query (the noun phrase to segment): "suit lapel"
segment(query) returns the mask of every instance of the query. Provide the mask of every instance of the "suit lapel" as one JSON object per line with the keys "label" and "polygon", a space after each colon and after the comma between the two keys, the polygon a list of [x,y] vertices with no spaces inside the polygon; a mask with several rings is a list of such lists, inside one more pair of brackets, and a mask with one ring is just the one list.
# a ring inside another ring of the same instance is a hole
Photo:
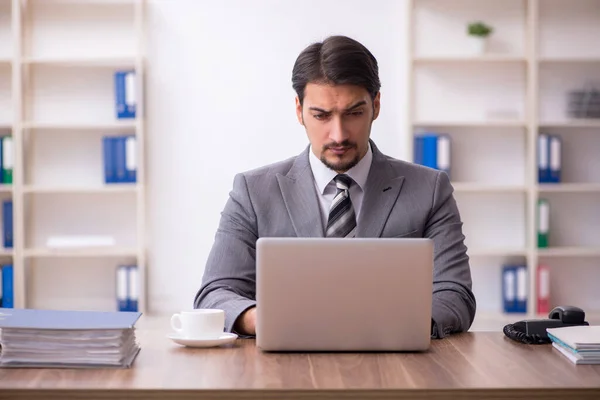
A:
{"label": "suit lapel", "polygon": [[383,229],[391,211],[398,197],[405,177],[396,174],[386,158],[376,147],[372,141],[371,145],[373,152],[373,160],[365,187],[361,210],[357,224],[357,228],[356,237],[380,237]]}
{"label": "suit lapel", "polygon": [[321,213],[318,199],[314,184],[314,180],[308,159],[308,147],[304,152],[297,157],[289,172],[285,176],[278,173],[277,178],[284,202],[291,220],[294,229],[298,237],[324,237]]}

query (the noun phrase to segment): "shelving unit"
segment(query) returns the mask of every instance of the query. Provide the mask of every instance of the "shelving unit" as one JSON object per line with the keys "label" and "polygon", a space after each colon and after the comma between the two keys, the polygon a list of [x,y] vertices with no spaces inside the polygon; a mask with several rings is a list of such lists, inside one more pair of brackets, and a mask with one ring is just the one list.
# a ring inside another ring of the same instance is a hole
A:
{"label": "shelving unit", "polygon": [[[0,0],[0,135],[13,135],[14,166],[13,185],[0,185],[0,199],[13,199],[14,249],[0,249],[0,259],[13,261],[14,270],[15,307],[108,310],[117,310],[115,269],[120,264],[138,265],[139,311],[146,311],[146,253],[144,83],[145,68],[144,27],[145,0]],[[102,137],[133,133],[136,138],[136,161],[137,183],[104,184]],[[121,120],[116,117],[114,72],[133,68],[136,72],[136,119]],[[47,248],[47,238],[56,235],[112,235],[116,246],[66,249]]]}
{"label": "shelving unit", "polygon": [[[550,266],[551,305],[572,304],[580,306],[590,315],[600,316],[600,298],[597,287],[600,277],[600,175],[600,119],[570,119],[566,112],[566,93],[592,83],[600,90],[600,47],[596,43],[600,33],[600,0],[509,0],[500,2],[493,0],[411,0],[409,23],[409,87],[408,154],[413,154],[414,135],[423,131],[446,133],[451,137],[451,177],[460,211],[470,257],[474,291],[478,301],[477,329],[493,326],[497,330],[504,322],[538,316],[536,302],[538,265]],[[525,263],[528,268],[528,315],[503,314],[502,309],[501,266],[510,263]],[[560,134],[562,141],[562,182],[558,184],[538,184],[537,179],[537,138],[540,133]],[[475,54],[468,49],[467,23],[482,20],[495,28],[484,54]],[[540,198],[548,198],[550,205],[550,248],[537,248],[537,203]]]}

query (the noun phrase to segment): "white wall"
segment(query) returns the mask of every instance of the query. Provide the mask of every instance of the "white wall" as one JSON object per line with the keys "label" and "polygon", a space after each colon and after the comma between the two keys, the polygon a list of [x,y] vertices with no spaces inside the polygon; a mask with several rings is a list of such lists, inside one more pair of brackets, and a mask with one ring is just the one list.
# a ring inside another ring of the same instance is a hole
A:
{"label": "white wall", "polygon": [[191,307],[194,295],[200,285],[204,267],[225,202],[235,173],[279,160],[300,153],[308,143],[304,130],[296,121],[294,109],[294,93],[291,87],[291,70],[298,53],[309,44],[332,34],[344,34],[359,40],[371,50],[379,61],[382,86],[382,113],[373,126],[372,137],[384,153],[405,159],[407,91],[407,2],[395,0],[340,0],[336,1],[310,0],[299,2],[276,0],[231,0],[209,1],[187,0],[153,0],[148,6],[148,74],[147,78],[148,150],[149,269],[148,286],[150,312],[167,312]]}

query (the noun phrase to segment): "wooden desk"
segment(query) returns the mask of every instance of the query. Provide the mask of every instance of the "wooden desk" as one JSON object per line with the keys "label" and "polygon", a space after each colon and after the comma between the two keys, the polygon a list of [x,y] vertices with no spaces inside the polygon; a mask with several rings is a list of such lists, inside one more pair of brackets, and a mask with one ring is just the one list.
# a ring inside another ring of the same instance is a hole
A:
{"label": "wooden desk", "polygon": [[226,347],[207,349],[184,348],[171,342],[166,336],[170,329],[167,318],[142,317],[138,325],[138,337],[143,348],[131,369],[117,370],[0,369],[0,399],[11,397],[22,399],[68,399],[82,397],[93,399],[133,398],[220,399],[236,397],[246,399],[305,398],[386,398],[476,399],[489,398],[600,399],[600,366],[574,366],[548,345],[537,346],[520,344],[505,338],[501,332],[479,332],[456,335],[446,339],[433,341],[430,352],[420,354],[384,353],[308,354],[264,353],[257,349],[253,340],[239,340]]}

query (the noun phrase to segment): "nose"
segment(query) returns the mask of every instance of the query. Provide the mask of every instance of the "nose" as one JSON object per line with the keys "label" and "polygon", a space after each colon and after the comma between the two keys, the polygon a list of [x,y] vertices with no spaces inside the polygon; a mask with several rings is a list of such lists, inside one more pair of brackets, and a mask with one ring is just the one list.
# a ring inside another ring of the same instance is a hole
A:
{"label": "nose", "polygon": [[340,143],[349,138],[344,128],[342,118],[338,116],[332,118],[330,129],[329,138],[336,143]]}

